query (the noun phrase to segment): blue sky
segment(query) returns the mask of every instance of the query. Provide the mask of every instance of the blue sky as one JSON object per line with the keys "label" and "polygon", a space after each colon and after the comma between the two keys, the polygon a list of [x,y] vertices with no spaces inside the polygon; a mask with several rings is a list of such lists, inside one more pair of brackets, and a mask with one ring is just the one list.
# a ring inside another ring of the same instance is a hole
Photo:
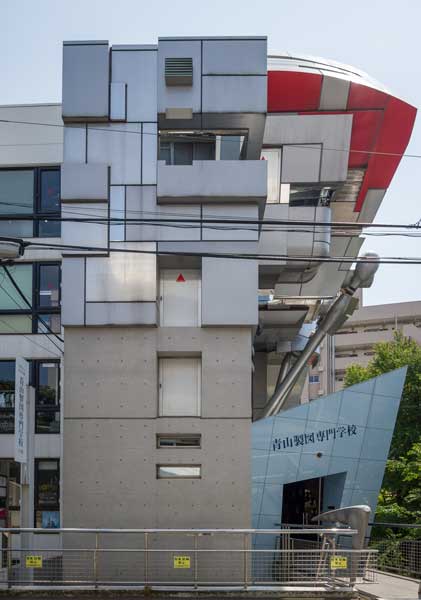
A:
{"label": "blue sky", "polygon": [[[419,27],[421,20],[421,0],[355,0],[348,2],[341,0],[268,0],[264,2],[217,0],[211,2],[186,0],[160,1],[122,0],[0,0],[0,104],[61,101],[61,45],[63,40],[92,39],[108,39],[112,43],[155,43],[158,36],[173,35],[267,35],[270,49],[310,54],[349,63],[364,70],[390,88],[393,93],[416,106],[421,105],[421,38]],[[421,172],[421,159],[403,159],[376,219],[382,222],[417,222],[421,217],[421,204],[419,176]],[[365,304],[421,300],[421,266],[392,266],[382,265],[373,286],[365,295]],[[381,255],[421,256],[421,239],[376,237],[367,239],[362,250],[377,251]],[[421,154],[421,116],[416,124],[408,152]]]}

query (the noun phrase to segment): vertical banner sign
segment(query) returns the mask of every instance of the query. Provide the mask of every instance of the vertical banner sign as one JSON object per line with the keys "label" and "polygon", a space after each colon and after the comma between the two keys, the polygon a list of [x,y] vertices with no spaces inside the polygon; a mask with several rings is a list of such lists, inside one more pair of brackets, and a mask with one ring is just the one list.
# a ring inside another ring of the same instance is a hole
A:
{"label": "vertical banner sign", "polygon": [[17,356],[15,364],[15,461],[21,463],[27,463],[28,430],[28,420],[27,399],[29,379],[29,363],[24,359]]}

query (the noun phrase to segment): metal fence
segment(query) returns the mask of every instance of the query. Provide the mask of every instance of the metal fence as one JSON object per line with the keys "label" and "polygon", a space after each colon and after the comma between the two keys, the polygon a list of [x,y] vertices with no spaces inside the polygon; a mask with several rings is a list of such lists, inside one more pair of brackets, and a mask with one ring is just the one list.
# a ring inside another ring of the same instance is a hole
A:
{"label": "metal fence", "polygon": [[[370,579],[375,567],[376,551],[371,549],[353,550],[336,546],[339,534],[349,536],[356,531],[331,529],[269,530],[219,530],[214,529],[176,530],[143,530],[68,529],[50,530],[28,529],[0,529],[3,538],[1,580],[3,587],[72,587],[95,588],[125,587],[186,589],[233,588],[250,589],[289,586],[327,586],[331,589],[350,589],[356,580]],[[303,540],[309,539],[310,545],[298,543],[298,539]]]}
{"label": "metal fence", "polygon": [[379,570],[395,573],[406,576],[412,577],[421,578],[421,539],[403,539],[390,538],[381,540],[373,540],[369,548],[378,550],[378,557],[377,561]]}

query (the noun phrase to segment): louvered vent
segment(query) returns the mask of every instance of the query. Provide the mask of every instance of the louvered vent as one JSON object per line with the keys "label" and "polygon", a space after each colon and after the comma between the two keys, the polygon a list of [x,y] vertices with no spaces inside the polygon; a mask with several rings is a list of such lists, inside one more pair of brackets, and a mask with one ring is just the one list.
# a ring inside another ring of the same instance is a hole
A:
{"label": "louvered vent", "polygon": [[193,79],[193,69],[192,58],[165,58],[165,81],[167,86],[191,86]]}

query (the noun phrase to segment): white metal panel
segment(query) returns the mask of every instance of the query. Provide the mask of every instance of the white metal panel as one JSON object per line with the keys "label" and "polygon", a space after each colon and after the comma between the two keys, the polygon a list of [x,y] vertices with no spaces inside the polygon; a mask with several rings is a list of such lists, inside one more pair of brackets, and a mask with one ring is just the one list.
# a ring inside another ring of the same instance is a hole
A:
{"label": "white metal panel", "polygon": [[157,51],[150,48],[142,50],[136,50],[130,51],[126,50],[118,51],[113,46],[111,55],[112,57],[112,80],[127,83],[127,120],[132,121],[155,121],[157,117]]}
{"label": "white metal panel", "polygon": [[71,258],[63,258],[62,267],[62,325],[84,325],[85,283],[85,271],[84,258],[77,257]]}
{"label": "white metal panel", "polygon": [[[158,47],[158,113],[165,113],[168,108],[192,108],[193,112],[201,112],[201,40],[159,40]],[[193,58],[193,86],[165,86],[165,57],[176,58]]]}
{"label": "white metal panel", "polygon": [[78,124],[78,125],[65,126],[64,131],[64,148],[63,153],[64,161],[72,163],[84,163],[86,156],[86,129],[85,125]]}
{"label": "white metal panel", "polygon": [[142,130],[142,184],[156,184],[157,180],[157,139],[158,131],[156,123],[144,123]]}
{"label": "white metal panel", "polygon": [[155,325],[157,318],[156,302],[93,302],[86,302],[86,325]]}
{"label": "white metal panel", "polygon": [[110,88],[110,116],[111,120],[121,121],[126,119],[126,84],[122,82],[112,82]]}
{"label": "white metal panel", "polygon": [[[110,186],[110,219],[125,219],[125,192],[126,188],[123,186]],[[124,222],[120,223],[110,221],[110,241],[124,241],[125,237],[125,226]]]}
{"label": "white metal panel", "polygon": [[341,78],[337,75],[334,77],[324,75],[323,80],[320,99],[320,110],[346,110],[348,98],[350,83],[349,79]]}
{"label": "white metal panel", "polygon": [[322,145],[318,144],[301,144],[297,145],[285,145],[283,148],[281,174],[281,181],[284,183],[295,183],[318,182],[320,175],[320,166]]}
{"label": "white metal panel", "polygon": [[201,304],[200,293],[201,289],[201,280],[200,271],[196,270],[181,270],[162,270],[160,274],[160,322],[161,326],[188,326],[195,327],[200,326],[201,320],[200,316]]}
{"label": "white metal panel", "polygon": [[201,400],[201,358],[171,358],[159,358],[159,412],[160,416],[200,416]]}
{"label": "white metal panel", "polygon": [[[88,257],[87,262],[86,289],[86,300],[94,302],[151,302],[156,300],[156,254],[144,254],[112,252],[109,257]],[[110,244],[114,247],[155,252],[156,247],[155,243],[124,243]]]}
{"label": "white metal panel", "polygon": [[279,203],[280,199],[280,185],[281,163],[281,155],[282,151],[280,148],[270,149],[266,148],[262,150],[261,157],[262,158],[267,161],[267,203]]}
{"label": "white metal panel", "polygon": [[[108,205],[103,203],[91,204],[88,205],[76,203],[66,204],[65,202],[62,206],[62,217],[75,219],[75,221],[66,221],[62,223],[62,243],[71,245],[82,246],[92,246],[102,248],[106,248],[108,244],[108,222],[77,222],[90,217],[93,218],[108,219]],[[82,250],[75,250],[80,254]],[[89,255],[89,250],[85,252]]]}
{"label": "white metal panel", "polygon": [[242,39],[220,40],[203,40],[203,74],[244,74],[251,75],[253,74],[266,75],[267,71],[267,40],[263,38],[259,39]]}
{"label": "white metal panel", "polygon": [[[222,240],[246,240],[257,241],[259,237],[259,225],[255,224],[241,224],[213,223],[206,226],[205,222],[202,226],[202,239],[215,241]],[[259,208],[257,204],[248,203],[243,205],[237,204],[222,204],[218,205],[206,204],[202,205],[202,213],[203,219],[207,219],[242,220],[248,220],[255,221],[259,219]]]}
{"label": "white metal panel", "polygon": [[141,125],[137,123],[118,123],[109,125],[104,124],[88,126],[88,163],[105,163],[111,165],[111,184],[118,185],[130,184],[135,185],[141,183]]}
{"label": "white metal panel", "polygon": [[263,76],[238,76],[233,75],[229,76],[203,76],[202,80],[202,112],[228,112],[239,113],[243,112],[258,113],[266,113],[267,109],[267,78]]}
{"label": "white metal panel", "polygon": [[64,162],[61,167],[61,197],[62,201],[95,202],[104,202],[108,201],[108,166],[105,164],[87,164]]}

